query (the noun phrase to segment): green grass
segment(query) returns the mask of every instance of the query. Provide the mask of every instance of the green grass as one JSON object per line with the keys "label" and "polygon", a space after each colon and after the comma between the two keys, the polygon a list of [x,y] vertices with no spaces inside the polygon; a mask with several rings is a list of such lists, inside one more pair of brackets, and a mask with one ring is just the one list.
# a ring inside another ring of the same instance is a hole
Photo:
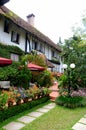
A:
{"label": "green grass", "polygon": [[[26,126],[21,129],[22,130],[71,130],[72,126],[81,118],[85,115],[83,114],[86,114],[86,107],[82,108],[70,109],[64,107],[58,106],[54,107],[56,108],[51,109],[51,110],[40,117],[39,117],[31,123],[26,125]],[[49,101],[47,102],[42,104],[35,107],[28,111],[23,112],[13,117],[12,117],[5,121],[1,123],[0,124],[0,130],[5,130],[2,127],[10,122],[15,121],[17,121],[18,118],[22,116],[26,115],[30,112],[34,111],[39,108],[42,107],[47,104],[51,102]]]}
{"label": "green grass", "polygon": [[32,123],[28,124],[20,130],[71,130],[72,126],[81,118],[85,115],[83,114],[86,114],[86,107],[83,108],[69,109],[63,107],[57,106],[55,108],[51,110],[47,113],[33,121]]}
{"label": "green grass", "polygon": [[13,121],[17,121],[17,119],[23,116],[28,114],[29,113],[34,111],[39,108],[44,106],[45,105],[46,105],[52,101],[48,101],[40,105],[38,105],[35,107],[29,110],[27,110],[23,112],[18,114],[18,115],[11,117],[8,119],[2,122],[0,122],[0,130],[4,130],[2,127],[9,123]]}

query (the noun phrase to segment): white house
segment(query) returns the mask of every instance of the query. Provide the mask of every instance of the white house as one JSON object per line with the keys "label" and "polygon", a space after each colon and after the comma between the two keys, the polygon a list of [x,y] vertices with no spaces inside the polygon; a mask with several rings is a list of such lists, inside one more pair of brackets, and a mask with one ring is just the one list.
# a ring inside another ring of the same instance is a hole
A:
{"label": "white house", "polygon": [[[25,21],[21,18],[11,11],[6,7],[4,6],[0,6],[0,43],[8,45],[15,45],[21,48],[26,54],[32,52],[30,51],[35,50],[39,53],[43,53],[46,57],[49,63],[53,65],[54,65],[53,69],[51,65],[49,66],[52,71],[62,72],[62,63],[60,55],[61,51],[60,47],[57,45],[50,39],[34,27],[34,14],[28,15],[27,18],[28,19],[27,22]],[[16,54],[11,54],[11,59],[19,61],[18,60],[18,55]]]}

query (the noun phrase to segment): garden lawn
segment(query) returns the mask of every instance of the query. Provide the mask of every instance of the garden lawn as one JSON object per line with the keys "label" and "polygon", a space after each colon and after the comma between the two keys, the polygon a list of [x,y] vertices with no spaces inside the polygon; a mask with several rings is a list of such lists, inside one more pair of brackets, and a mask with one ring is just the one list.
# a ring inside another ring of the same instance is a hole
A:
{"label": "garden lawn", "polygon": [[46,102],[36,106],[31,109],[24,111],[23,112],[11,117],[6,120],[2,122],[0,122],[0,130],[4,130],[3,127],[4,126],[13,121],[16,121],[17,123],[17,119],[28,114],[29,113],[37,110],[37,109],[49,104],[50,103],[52,102],[50,101],[48,101]]}
{"label": "garden lawn", "polygon": [[86,107],[82,108],[70,109],[59,106],[56,106],[55,108],[51,110],[47,113],[46,113],[32,122],[33,123],[28,124],[20,130],[73,130],[71,129],[74,124],[81,118],[85,115],[83,114],[86,114]]}

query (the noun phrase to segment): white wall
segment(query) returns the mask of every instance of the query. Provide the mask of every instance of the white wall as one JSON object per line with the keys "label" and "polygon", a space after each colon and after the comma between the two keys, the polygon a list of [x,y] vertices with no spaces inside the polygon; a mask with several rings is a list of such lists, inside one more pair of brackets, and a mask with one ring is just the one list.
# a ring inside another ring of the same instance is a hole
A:
{"label": "white wall", "polygon": [[46,44],[45,46],[45,54],[48,59],[49,59],[49,48]]}
{"label": "white wall", "polygon": [[[9,31],[9,33],[4,32],[4,20],[3,22],[0,18],[0,42],[7,45],[12,45],[20,47],[24,52],[25,50],[25,32],[19,28],[17,27],[15,26],[17,25],[11,25]],[[14,31],[20,34],[20,37],[19,44],[17,44],[11,41],[11,32]]]}
{"label": "white wall", "polygon": [[0,18],[0,42],[4,43],[6,43],[4,44],[9,43],[9,39],[11,39],[10,36],[10,34],[4,32],[4,23]]}
{"label": "white wall", "polygon": [[[24,52],[25,50],[25,37],[26,39],[25,35],[25,31],[14,24],[11,24],[10,26],[9,33],[4,32],[4,23],[3,19],[0,19],[0,42],[4,44],[17,46],[21,48]],[[19,44],[17,44],[11,41],[11,32],[14,31],[18,33],[19,35],[20,33],[20,37]],[[52,55],[52,48],[48,45],[45,44],[45,54],[48,60],[49,58],[51,61]],[[59,65],[54,64],[55,68],[53,69],[57,71],[59,70],[59,72],[62,72],[62,65],[61,58],[60,61],[61,64]],[[31,51],[29,49],[29,44],[27,41],[27,52]],[[30,38],[30,44],[32,50],[32,38]],[[56,54],[54,55],[59,56],[59,53],[55,50],[55,51]]]}
{"label": "white wall", "polygon": [[51,54],[52,52],[51,47],[49,47],[49,58],[51,61],[52,56],[51,58]]}

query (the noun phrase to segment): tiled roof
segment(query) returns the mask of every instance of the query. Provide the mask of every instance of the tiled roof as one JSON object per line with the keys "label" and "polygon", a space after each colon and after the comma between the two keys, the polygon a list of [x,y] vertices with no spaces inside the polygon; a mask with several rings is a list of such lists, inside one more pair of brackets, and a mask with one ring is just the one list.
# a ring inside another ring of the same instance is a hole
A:
{"label": "tiled roof", "polygon": [[61,48],[57,45],[50,39],[38,30],[34,27],[29,24],[29,23],[25,21],[17,15],[11,11],[6,7],[5,6],[1,6],[0,9],[0,14],[5,17],[6,17],[11,20],[11,21],[25,30],[30,34],[33,35],[33,36],[41,41],[42,41],[49,45],[60,52],[61,52]]}

